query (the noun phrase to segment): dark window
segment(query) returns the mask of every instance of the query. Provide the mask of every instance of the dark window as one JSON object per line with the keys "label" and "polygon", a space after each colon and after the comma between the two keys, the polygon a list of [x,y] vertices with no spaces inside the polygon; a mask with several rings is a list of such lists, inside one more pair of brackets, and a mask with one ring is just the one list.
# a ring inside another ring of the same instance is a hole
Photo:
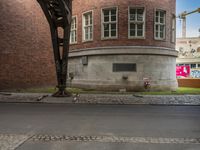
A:
{"label": "dark window", "polygon": [[191,64],[191,68],[196,68],[196,64]]}
{"label": "dark window", "polygon": [[136,64],[126,63],[114,63],[113,66],[113,72],[136,72]]}

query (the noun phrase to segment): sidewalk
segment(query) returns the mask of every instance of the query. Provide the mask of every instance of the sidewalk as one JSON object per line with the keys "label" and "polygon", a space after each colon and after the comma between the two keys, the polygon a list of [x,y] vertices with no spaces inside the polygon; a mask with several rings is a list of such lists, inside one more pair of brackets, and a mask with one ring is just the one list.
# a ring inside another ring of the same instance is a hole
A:
{"label": "sidewalk", "polygon": [[136,104],[141,105],[171,105],[200,105],[200,95],[159,95],[153,96],[155,95],[149,95],[119,94],[85,94],[75,95],[71,97],[57,98],[51,96],[51,94],[31,93],[0,93],[0,103],[47,103],[52,104],[56,103],[77,104],[110,104],[119,105],[117,104],[126,105],[132,105]]}

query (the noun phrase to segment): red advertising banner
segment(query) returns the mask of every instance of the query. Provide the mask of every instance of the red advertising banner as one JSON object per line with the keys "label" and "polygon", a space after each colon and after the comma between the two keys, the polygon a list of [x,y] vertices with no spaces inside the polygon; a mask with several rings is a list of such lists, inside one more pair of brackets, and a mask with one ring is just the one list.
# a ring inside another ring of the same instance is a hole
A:
{"label": "red advertising banner", "polygon": [[190,75],[190,66],[176,66],[176,76],[179,77],[189,77]]}

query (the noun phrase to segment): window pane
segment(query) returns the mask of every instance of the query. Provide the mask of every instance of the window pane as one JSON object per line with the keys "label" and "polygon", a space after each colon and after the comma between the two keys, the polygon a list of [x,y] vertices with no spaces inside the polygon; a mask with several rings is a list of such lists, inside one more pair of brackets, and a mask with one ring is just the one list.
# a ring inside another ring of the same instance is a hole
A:
{"label": "window pane", "polygon": [[191,64],[191,68],[196,68],[196,64]]}
{"label": "window pane", "polygon": [[164,32],[164,25],[160,25],[160,32]]}
{"label": "window pane", "polygon": [[158,39],[159,36],[159,32],[156,32],[156,36]]}
{"label": "window pane", "polygon": [[93,21],[92,18],[92,14],[90,14],[90,25],[91,25]]}
{"label": "window pane", "polygon": [[109,16],[104,16],[104,22],[109,22]]}
{"label": "window pane", "polygon": [[164,38],[164,32],[160,32],[160,38]]}
{"label": "window pane", "polygon": [[109,37],[109,31],[104,31],[104,37]]}
{"label": "window pane", "polygon": [[85,25],[88,25],[88,15],[85,15]]}
{"label": "window pane", "polygon": [[73,32],[71,32],[70,37],[70,41],[73,42]]}
{"label": "window pane", "polygon": [[137,29],[139,30],[143,30],[143,24],[137,24]]}
{"label": "window pane", "polygon": [[135,21],[136,19],[136,9],[130,9],[130,18],[128,18],[132,21]]}
{"label": "window pane", "polygon": [[136,15],[134,14],[130,14],[130,19],[131,21],[135,21],[136,17]]}
{"label": "window pane", "polygon": [[143,30],[138,30],[137,32],[137,36],[143,36]]}
{"label": "window pane", "polygon": [[104,30],[109,30],[109,24],[104,24]]}
{"label": "window pane", "polygon": [[90,32],[89,30],[90,39],[94,38],[92,36],[92,26],[90,27],[89,28]]}
{"label": "window pane", "polygon": [[137,14],[143,14],[144,10],[145,9],[140,8],[142,9],[137,9]]}
{"label": "window pane", "polygon": [[143,14],[138,14],[137,17],[137,21],[143,21]]}
{"label": "window pane", "polygon": [[136,14],[136,9],[132,8],[130,10],[130,14]]}
{"label": "window pane", "polygon": [[165,12],[164,11],[160,11],[160,17],[164,18]]}
{"label": "window pane", "polygon": [[134,23],[131,23],[130,25],[130,29],[134,29],[135,31],[135,27],[136,28]]}
{"label": "window pane", "polygon": [[112,15],[114,16],[111,16],[111,21],[116,21],[116,15]]}
{"label": "window pane", "polygon": [[111,24],[111,30],[116,30],[116,24]]}
{"label": "window pane", "polygon": [[164,32],[164,26],[162,25],[160,25],[160,38],[164,38],[164,34],[165,30]]}
{"label": "window pane", "polygon": [[74,42],[78,41],[77,40],[77,38],[76,33],[77,35],[76,31],[74,31],[74,35],[75,39],[74,37]]}
{"label": "window pane", "polygon": [[109,16],[109,10],[103,10],[104,14],[104,16]]}
{"label": "window pane", "polygon": [[159,17],[159,11],[156,11],[156,17]]}
{"label": "window pane", "polygon": [[174,17],[172,20],[172,29],[175,29],[175,23],[176,21]]}
{"label": "window pane", "polygon": [[137,36],[143,36],[143,24],[137,24]]}
{"label": "window pane", "polygon": [[85,30],[85,34],[88,34],[88,28],[86,26]]}
{"label": "window pane", "polygon": [[71,28],[73,30],[75,28],[74,21],[72,21]]}
{"label": "window pane", "polygon": [[159,22],[159,18],[157,16],[156,18],[156,22],[158,23]]}
{"label": "window pane", "polygon": [[162,16],[160,19],[160,23],[164,23],[164,18]]}
{"label": "window pane", "polygon": [[75,29],[76,27],[76,18],[73,18],[72,21],[71,26],[71,30]]}
{"label": "window pane", "polygon": [[88,28],[85,28],[85,40],[88,40]]}
{"label": "window pane", "polygon": [[130,30],[130,36],[135,36],[136,34],[135,30],[133,29],[134,30]]}
{"label": "window pane", "polygon": [[156,31],[160,30],[159,29],[159,25],[156,25]]}
{"label": "window pane", "polygon": [[111,11],[111,15],[116,15],[116,9],[112,9]]}
{"label": "window pane", "polygon": [[111,32],[111,36],[114,37],[116,36],[116,30],[112,30]]}
{"label": "window pane", "polygon": [[85,33],[85,40],[88,40],[89,36],[88,38],[88,33]]}
{"label": "window pane", "polygon": [[71,26],[70,39],[70,43],[72,43],[76,42],[76,18],[74,17],[73,16]]}
{"label": "window pane", "polygon": [[76,28],[76,17],[74,20],[74,28]]}
{"label": "window pane", "polygon": [[144,9],[137,9],[137,20],[139,21],[143,21],[143,17]]}

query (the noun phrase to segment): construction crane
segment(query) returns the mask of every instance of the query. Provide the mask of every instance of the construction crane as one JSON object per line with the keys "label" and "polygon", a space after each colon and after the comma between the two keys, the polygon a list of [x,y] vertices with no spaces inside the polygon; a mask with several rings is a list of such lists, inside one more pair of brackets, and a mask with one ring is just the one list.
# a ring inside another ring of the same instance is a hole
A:
{"label": "construction crane", "polygon": [[195,10],[190,12],[185,11],[178,16],[178,18],[182,19],[182,37],[185,38],[186,38],[186,16],[187,16],[194,13],[200,13],[200,8],[199,8]]}

